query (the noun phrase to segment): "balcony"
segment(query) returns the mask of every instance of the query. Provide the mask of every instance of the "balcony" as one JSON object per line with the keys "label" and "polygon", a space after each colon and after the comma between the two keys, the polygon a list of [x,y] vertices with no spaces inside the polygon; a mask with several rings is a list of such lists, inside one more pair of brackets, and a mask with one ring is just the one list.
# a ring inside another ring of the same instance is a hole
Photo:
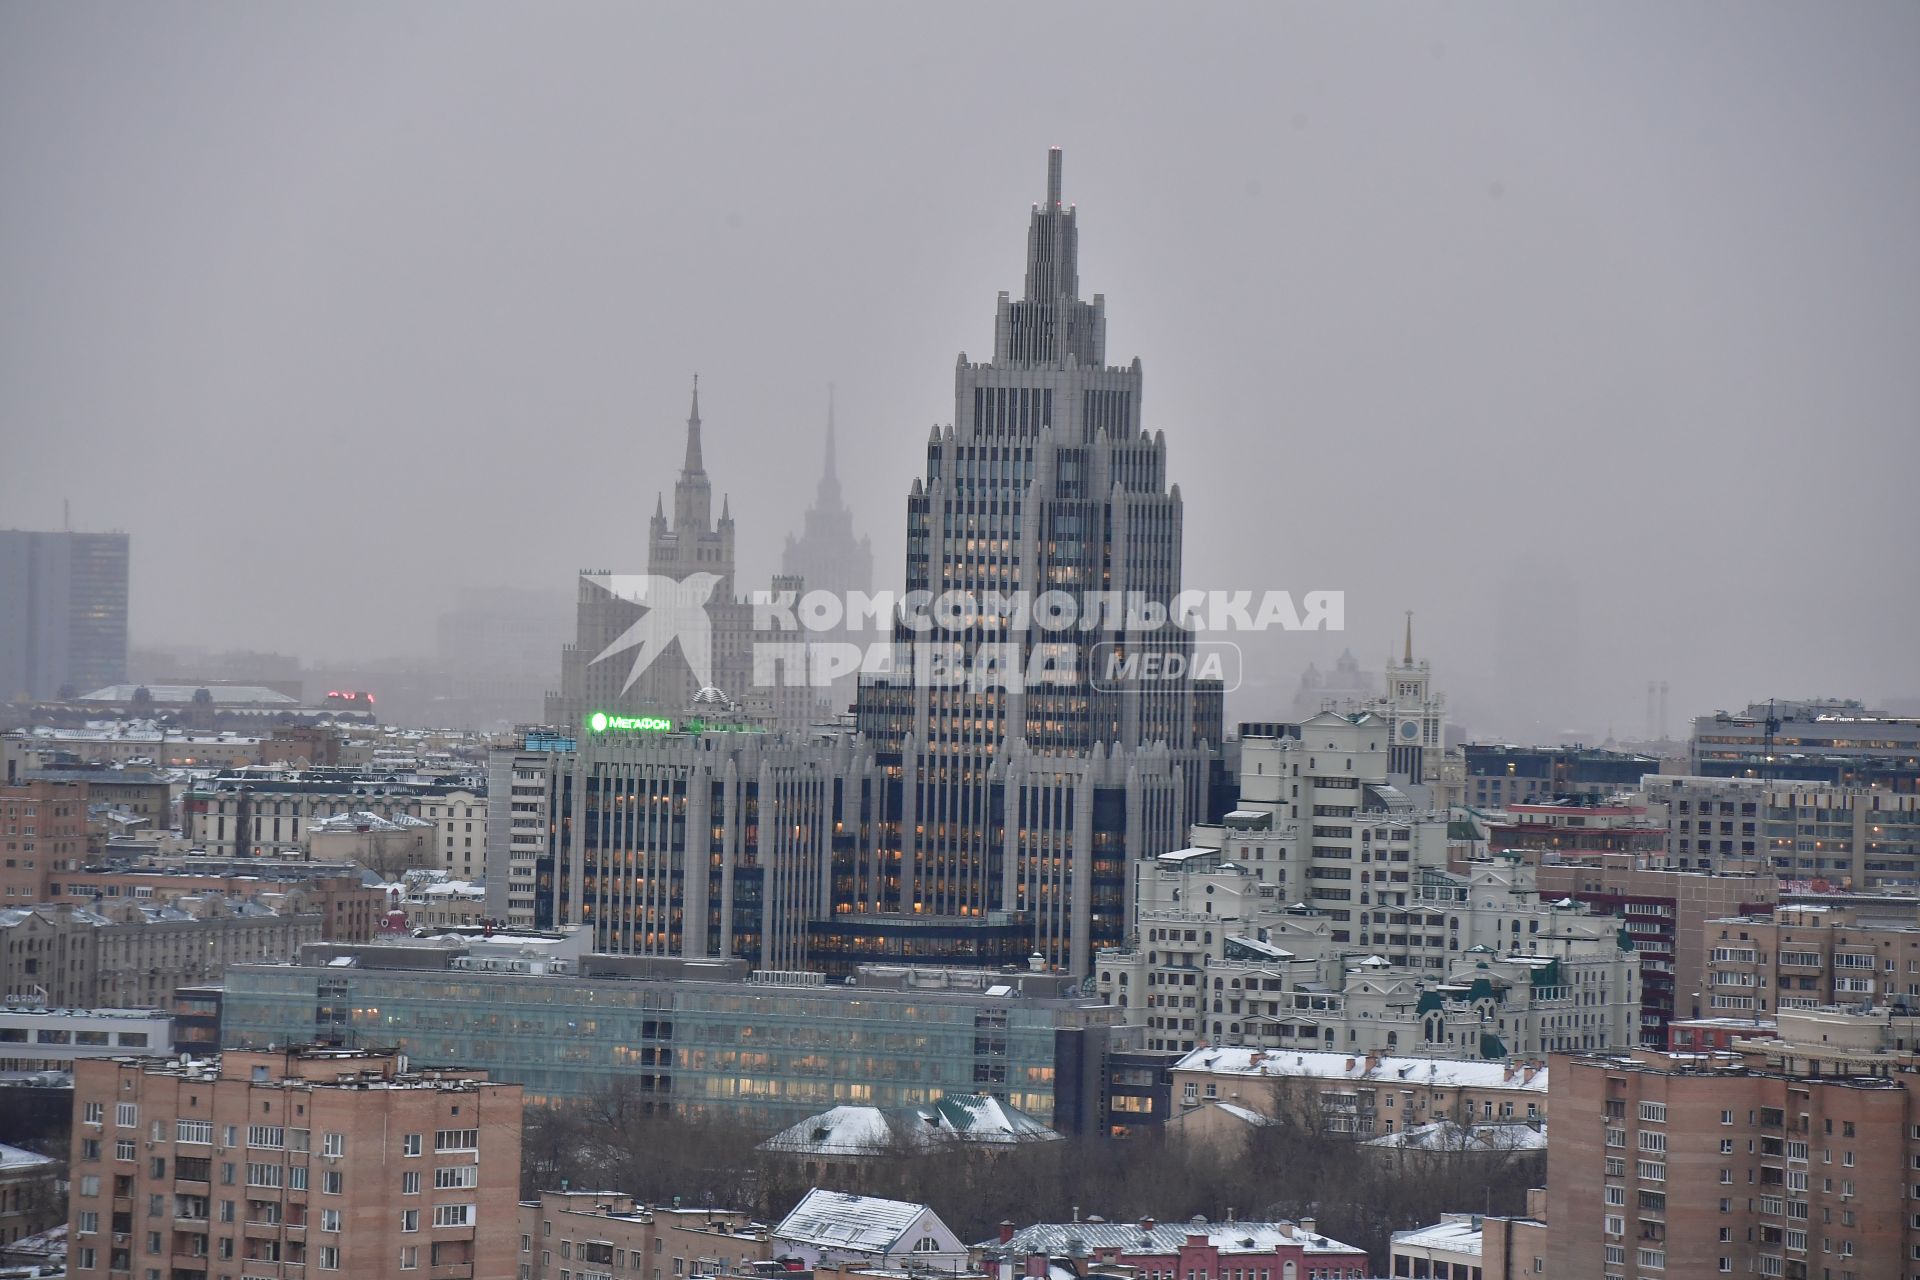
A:
{"label": "balcony", "polygon": [[426,1269],[427,1280],[472,1280],[474,1272],[472,1262],[437,1264]]}

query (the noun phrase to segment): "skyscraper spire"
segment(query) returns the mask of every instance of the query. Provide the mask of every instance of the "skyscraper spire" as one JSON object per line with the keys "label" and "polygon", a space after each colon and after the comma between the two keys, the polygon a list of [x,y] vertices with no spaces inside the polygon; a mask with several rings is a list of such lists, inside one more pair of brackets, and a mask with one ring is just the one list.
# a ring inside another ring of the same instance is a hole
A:
{"label": "skyscraper spire", "polygon": [[830,383],[829,389],[825,444],[824,466],[817,492],[816,507],[823,510],[838,510],[844,505],[837,473],[836,456],[835,403],[835,386]]}
{"label": "skyscraper spire", "polygon": [[1412,624],[1413,610],[1406,610],[1405,632],[1404,665],[1413,666],[1413,653]]}
{"label": "skyscraper spire", "polygon": [[1024,298],[1003,302],[996,326],[995,359],[997,363],[1062,364],[1070,358],[1082,365],[1098,367],[1104,363],[1104,300],[1096,296],[1092,303],[1080,300],[1077,270],[1077,211],[1062,201],[1063,154],[1057,146],[1048,151],[1046,201],[1032,206],[1028,233]]}
{"label": "skyscraper spire", "polygon": [[704,472],[700,432],[701,423],[698,394],[698,373],[693,376],[692,397],[690,415],[687,421],[687,442],[683,472],[688,473]]}

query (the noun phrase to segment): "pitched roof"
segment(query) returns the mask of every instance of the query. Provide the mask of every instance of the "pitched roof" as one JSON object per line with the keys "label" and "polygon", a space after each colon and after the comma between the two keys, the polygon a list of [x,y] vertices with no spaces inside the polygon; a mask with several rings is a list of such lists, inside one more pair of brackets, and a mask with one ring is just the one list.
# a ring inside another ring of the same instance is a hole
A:
{"label": "pitched roof", "polygon": [[813,1188],[771,1232],[772,1239],[840,1250],[880,1254],[890,1253],[930,1209],[927,1205]]}
{"label": "pitched roof", "polygon": [[1001,1145],[1060,1140],[1060,1135],[1041,1122],[997,1098],[981,1094],[951,1094],[931,1103],[887,1112],[875,1107],[837,1106],[799,1122],[762,1143],[763,1149],[800,1154],[858,1156],[875,1154],[895,1146],[923,1147],[943,1141]]}

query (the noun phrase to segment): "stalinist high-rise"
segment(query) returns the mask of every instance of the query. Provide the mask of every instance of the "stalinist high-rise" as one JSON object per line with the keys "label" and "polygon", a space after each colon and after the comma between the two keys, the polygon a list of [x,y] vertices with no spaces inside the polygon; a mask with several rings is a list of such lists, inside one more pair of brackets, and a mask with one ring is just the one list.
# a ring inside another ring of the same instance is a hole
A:
{"label": "stalinist high-rise", "polygon": [[[899,912],[966,919],[1016,912],[1032,923],[1034,946],[1053,960],[1084,972],[1094,948],[1124,940],[1130,859],[1180,847],[1187,823],[1201,819],[1211,754],[1220,737],[1218,692],[1184,680],[1093,680],[1112,652],[1185,655],[1189,637],[1179,630],[1042,629],[1038,616],[982,619],[962,632],[928,636],[897,626],[895,640],[959,640],[971,655],[983,645],[1017,645],[1023,672],[1037,646],[1069,646],[1070,679],[1013,689],[935,686],[903,677],[868,678],[860,691],[859,723],[886,774],[873,853],[838,868],[835,891],[857,912]],[[1062,201],[1062,155],[1048,154],[1046,198],[1029,216],[1024,297],[999,296],[991,362],[957,361],[954,420],[928,439],[926,476],[909,495],[905,589],[914,592],[1073,597],[1084,617],[1098,601],[1132,596],[1164,609],[1180,590],[1182,510],[1178,488],[1168,488],[1164,436],[1143,430],[1141,363],[1107,364],[1105,299],[1080,297],[1077,210]]]}

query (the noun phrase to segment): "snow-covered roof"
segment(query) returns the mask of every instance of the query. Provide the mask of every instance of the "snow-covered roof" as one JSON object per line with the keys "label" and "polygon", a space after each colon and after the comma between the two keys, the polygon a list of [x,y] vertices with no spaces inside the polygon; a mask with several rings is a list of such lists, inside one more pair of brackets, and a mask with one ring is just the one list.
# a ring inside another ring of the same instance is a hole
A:
{"label": "snow-covered roof", "polygon": [[0,1169],[9,1174],[28,1172],[35,1169],[51,1167],[56,1164],[55,1159],[0,1142]]}
{"label": "snow-covered roof", "polygon": [[1227,940],[1265,957],[1276,960],[1293,958],[1293,953],[1287,951],[1270,943],[1243,935],[1235,934],[1229,936]]}
{"label": "snow-covered roof", "polygon": [[1065,1254],[1074,1241],[1094,1252],[1117,1251],[1121,1258],[1133,1254],[1175,1254],[1193,1233],[1206,1236],[1209,1243],[1223,1254],[1270,1254],[1285,1246],[1299,1246],[1307,1253],[1365,1254],[1363,1250],[1320,1234],[1305,1232],[1292,1222],[1217,1222],[1195,1221],[1155,1222],[1148,1230],[1144,1223],[1084,1222],[1033,1224],[1015,1232],[1012,1241],[1002,1245],[997,1239],[977,1245],[1014,1254]]}
{"label": "snow-covered roof", "polygon": [[1174,1069],[1228,1075],[1331,1078],[1374,1081],[1379,1083],[1448,1087],[1503,1088],[1546,1093],[1549,1071],[1544,1067],[1511,1066],[1501,1061],[1477,1061],[1431,1058],[1385,1057],[1370,1059],[1365,1055],[1336,1052],[1300,1052],[1229,1047],[1204,1047],[1191,1051],[1174,1065]]}
{"label": "snow-covered roof", "polygon": [[385,832],[432,827],[437,825],[430,821],[403,814],[384,817],[367,810],[339,814],[316,820],[310,824],[310,832]]}
{"label": "snow-covered roof", "polygon": [[853,1156],[870,1155],[898,1146],[922,1147],[945,1141],[1000,1145],[1059,1140],[1060,1135],[1029,1115],[988,1094],[952,1094],[932,1102],[889,1112],[876,1107],[838,1106],[801,1121],[762,1143],[764,1149],[796,1154]]}
{"label": "snow-covered roof", "polygon": [[1400,1148],[1428,1151],[1454,1151],[1504,1152],[1547,1149],[1547,1136],[1544,1126],[1538,1129],[1523,1123],[1461,1126],[1445,1120],[1417,1126],[1370,1140],[1366,1145],[1375,1147]]}
{"label": "snow-covered roof", "polygon": [[799,1243],[820,1248],[885,1255],[891,1252],[930,1210],[926,1205],[813,1188],[770,1233],[775,1241]]}
{"label": "snow-covered roof", "polygon": [[1221,855],[1221,850],[1213,848],[1191,847],[1164,853],[1158,856],[1158,862],[1181,863],[1195,859],[1210,856],[1217,857]]}
{"label": "snow-covered roof", "polygon": [[[205,686],[152,684],[144,686],[155,704],[185,704],[193,702],[197,693],[205,689],[214,705],[272,705],[299,706],[298,699],[265,686],[213,685]],[[79,702],[131,703],[141,685],[116,683],[80,696]]]}
{"label": "snow-covered roof", "polygon": [[893,1130],[884,1111],[875,1107],[842,1105],[804,1119],[761,1144],[764,1149],[792,1153],[850,1156],[871,1155],[885,1150],[894,1140]]}
{"label": "snow-covered roof", "polygon": [[1393,1247],[1440,1249],[1456,1253],[1478,1256],[1482,1249],[1482,1230],[1472,1215],[1450,1215],[1438,1224],[1392,1233]]}

